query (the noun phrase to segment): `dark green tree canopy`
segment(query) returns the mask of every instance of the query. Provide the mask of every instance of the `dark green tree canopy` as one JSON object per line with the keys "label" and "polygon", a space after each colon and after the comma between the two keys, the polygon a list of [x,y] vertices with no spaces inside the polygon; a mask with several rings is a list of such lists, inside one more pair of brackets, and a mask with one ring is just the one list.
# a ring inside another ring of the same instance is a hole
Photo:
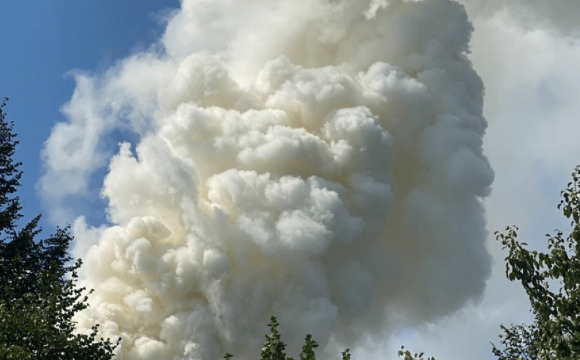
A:
{"label": "dark green tree canopy", "polygon": [[0,104],[0,359],[69,360],[100,360],[111,359],[116,345],[108,340],[102,340],[98,338],[96,325],[90,334],[76,334],[73,319],[74,314],[88,307],[85,288],[76,288],[77,269],[82,265],[80,259],[73,263],[68,253],[69,246],[73,240],[68,228],[60,229],[46,239],[38,239],[41,229],[37,226],[41,216],[35,217],[20,230],[17,226],[17,221],[23,217],[21,204],[16,193],[20,184],[22,173],[19,162],[14,162],[13,158],[18,144],[12,123],[7,122],[4,110],[7,99]]}
{"label": "dark green tree canopy", "polygon": [[4,109],[7,104],[8,98],[5,98],[0,105],[0,232],[13,231],[14,227],[14,222],[22,217],[19,199],[15,194],[20,184],[20,180],[22,176],[22,172],[19,168],[21,165],[20,161],[15,163],[13,159],[18,141],[13,130],[13,124],[6,121],[6,116]]}

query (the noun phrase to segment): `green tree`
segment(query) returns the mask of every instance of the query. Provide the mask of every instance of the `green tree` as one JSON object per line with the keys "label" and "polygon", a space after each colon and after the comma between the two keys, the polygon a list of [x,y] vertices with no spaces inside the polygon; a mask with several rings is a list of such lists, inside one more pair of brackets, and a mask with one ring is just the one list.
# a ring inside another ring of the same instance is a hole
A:
{"label": "green tree", "polygon": [[260,360],[286,360],[286,355],[285,350],[286,346],[284,342],[281,340],[281,336],[278,330],[279,324],[276,317],[272,316],[271,321],[269,325],[270,333],[265,336],[265,341],[261,351]]}
{"label": "green tree", "polygon": [[532,324],[501,326],[503,333],[500,337],[501,348],[493,344],[493,352],[500,360],[523,359],[580,359],[580,165],[572,174],[572,180],[561,193],[562,197],[558,207],[571,222],[571,231],[566,237],[562,231],[558,231],[553,235],[547,234],[548,242],[548,252],[528,250],[526,243],[518,241],[517,227],[508,227],[505,233],[496,232],[496,237],[509,252],[506,258],[506,275],[510,281],[520,281],[529,298],[534,319]]}
{"label": "green tree", "polygon": [[59,229],[51,236],[43,240],[39,240],[41,229],[37,226],[41,216],[36,217],[20,230],[17,225],[18,220],[22,218],[22,208],[17,193],[22,175],[21,163],[13,161],[18,141],[13,130],[13,124],[7,121],[4,110],[7,98],[0,105],[0,359],[71,360],[93,360],[111,359],[116,345],[110,341],[98,338],[96,325],[90,334],[75,334],[75,324],[72,319],[75,314],[88,306],[85,288],[76,288],[77,271],[81,264],[80,259],[73,263],[68,253],[68,249],[73,239],[67,228]]}
{"label": "green tree", "polygon": [[317,342],[313,340],[312,335],[308,334],[307,336],[306,334],[305,342],[302,348],[302,351],[299,358],[301,360],[315,360],[316,358],[314,350],[319,346]]}
{"label": "green tree", "polygon": [[[423,352],[419,353],[414,353],[414,355],[411,351],[403,349],[405,348],[404,347],[403,345],[400,350],[398,352],[398,356],[403,358],[403,360],[424,360],[423,358],[424,354]],[[425,360],[435,360],[435,358],[434,357],[430,357],[426,359]]]}
{"label": "green tree", "polygon": [[346,349],[346,350],[342,352],[342,360],[351,360],[351,358],[350,349]]}
{"label": "green tree", "polygon": [[[286,346],[281,337],[281,335],[278,329],[279,324],[276,317],[272,316],[269,325],[270,333],[265,336],[265,341],[261,351],[260,360],[293,360],[293,357],[287,357],[285,352]],[[312,335],[307,334],[305,338],[303,347],[299,356],[299,360],[316,360],[315,349],[319,347],[319,344],[313,339]],[[349,348],[342,353],[342,360],[350,360],[351,357]],[[224,358],[225,360],[232,359],[233,355],[227,352]]]}

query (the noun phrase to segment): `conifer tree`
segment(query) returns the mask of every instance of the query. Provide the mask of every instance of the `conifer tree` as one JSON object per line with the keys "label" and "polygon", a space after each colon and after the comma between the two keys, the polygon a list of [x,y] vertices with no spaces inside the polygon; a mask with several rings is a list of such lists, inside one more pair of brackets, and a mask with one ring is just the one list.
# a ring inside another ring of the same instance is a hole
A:
{"label": "conifer tree", "polygon": [[13,160],[18,143],[13,128],[13,123],[7,121],[4,111],[8,98],[0,104],[0,359],[29,360],[107,360],[112,358],[116,345],[110,341],[99,339],[96,325],[89,334],[79,334],[75,332],[74,315],[87,307],[87,290],[76,287],[77,271],[81,264],[80,260],[73,262],[67,251],[73,239],[68,228],[58,228],[54,234],[45,239],[38,239],[41,234],[41,230],[38,225],[40,216],[34,218],[20,230],[17,225],[18,220],[22,218],[22,208],[17,193],[22,175],[21,163]]}

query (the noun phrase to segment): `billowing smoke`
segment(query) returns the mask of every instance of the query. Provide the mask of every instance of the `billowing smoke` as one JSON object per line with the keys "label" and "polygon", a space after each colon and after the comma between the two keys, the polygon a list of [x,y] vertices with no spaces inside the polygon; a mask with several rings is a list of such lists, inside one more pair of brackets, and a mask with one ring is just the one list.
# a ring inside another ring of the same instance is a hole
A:
{"label": "billowing smoke", "polygon": [[[164,38],[147,51],[132,55],[101,75],[78,74],[75,94],[63,110],[68,119],[54,128],[45,150],[47,172],[40,185],[53,202],[84,192],[99,168],[109,163],[102,189],[111,226],[90,227],[81,217],[75,223],[79,254],[84,260],[84,283],[95,290],[89,310],[78,320],[83,328],[100,322],[105,337],[122,337],[119,359],[216,359],[228,351],[243,359],[257,356],[270,315],[278,316],[285,338],[294,350],[308,331],[322,344],[350,346],[366,338],[382,339],[398,326],[415,325],[448,315],[482,294],[490,267],[482,199],[488,195],[493,173],[481,150],[486,124],[482,114],[483,85],[467,57],[471,28],[462,5],[449,0],[404,1],[338,0],[183,0],[181,9],[170,16]],[[136,144],[122,143],[110,161],[106,154],[112,139],[130,133],[137,135]]]}
{"label": "billowing smoke", "polygon": [[520,25],[527,29],[532,30],[542,29],[551,31],[559,35],[575,37],[580,37],[580,24],[578,20],[580,16],[580,1],[576,0],[466,0],[459,0],[466,5],[469,16],[478,17],[480,16],[487,17],[495,16],[499,14],[506,13]]}

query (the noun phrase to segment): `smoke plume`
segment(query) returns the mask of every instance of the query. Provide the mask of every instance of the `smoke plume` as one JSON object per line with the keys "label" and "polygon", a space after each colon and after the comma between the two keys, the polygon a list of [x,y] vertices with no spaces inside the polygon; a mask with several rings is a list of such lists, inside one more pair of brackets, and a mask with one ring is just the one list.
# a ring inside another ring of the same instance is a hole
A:
{"label": "smoke plume", "polygon": [[[338,0],[182,0],[181,8],[170,16],[163,39],[146,51],[133,54],[102,74],[76,74],[76,92],[63,110],[68,120],[55,126],[44,150],[47,172],[40,185],[48,199],[62,208],[68,198],[86,192],[100,168],[109,164],[102,185],[109,223],[93,228],[80,217],[73,227],[79,243],[77,253],[85,260],[83,283],[94,290],[90,309],[79,318],[81,327],[88,328],[98,321],[105,337],[122,337],[119,360],[217,359],[227,351],[242,359],[257,357],[269,317],[276,314],[292,351],[309,331],[323,347],[333,343],[350,346],[366,338],[381,339],[397,326],[410,326],[447,316],[482,294],[490,268],[482,200],[488,195],[493,174],[481,148],[486,122],[482,115],[483,85],[468,59],[471,26],[462,5],[449,0],[404,1]],[[122,142],[110,158],[111,141],[130,132],[136,141]]]}
{"label": "smoke plume", "polygon": [[552,0],[548,1],[544,0],[458,0],[465,5],[470,16],[475,17],[492,17],[501,14],[508,14],[518,25],[523,27],[528,30],[532,31],[540,29],[549,31],[560,36],[566,36],[574,38],[580,38],[580,23],[577,21],[580,16],[580,2],[576,0]]}

